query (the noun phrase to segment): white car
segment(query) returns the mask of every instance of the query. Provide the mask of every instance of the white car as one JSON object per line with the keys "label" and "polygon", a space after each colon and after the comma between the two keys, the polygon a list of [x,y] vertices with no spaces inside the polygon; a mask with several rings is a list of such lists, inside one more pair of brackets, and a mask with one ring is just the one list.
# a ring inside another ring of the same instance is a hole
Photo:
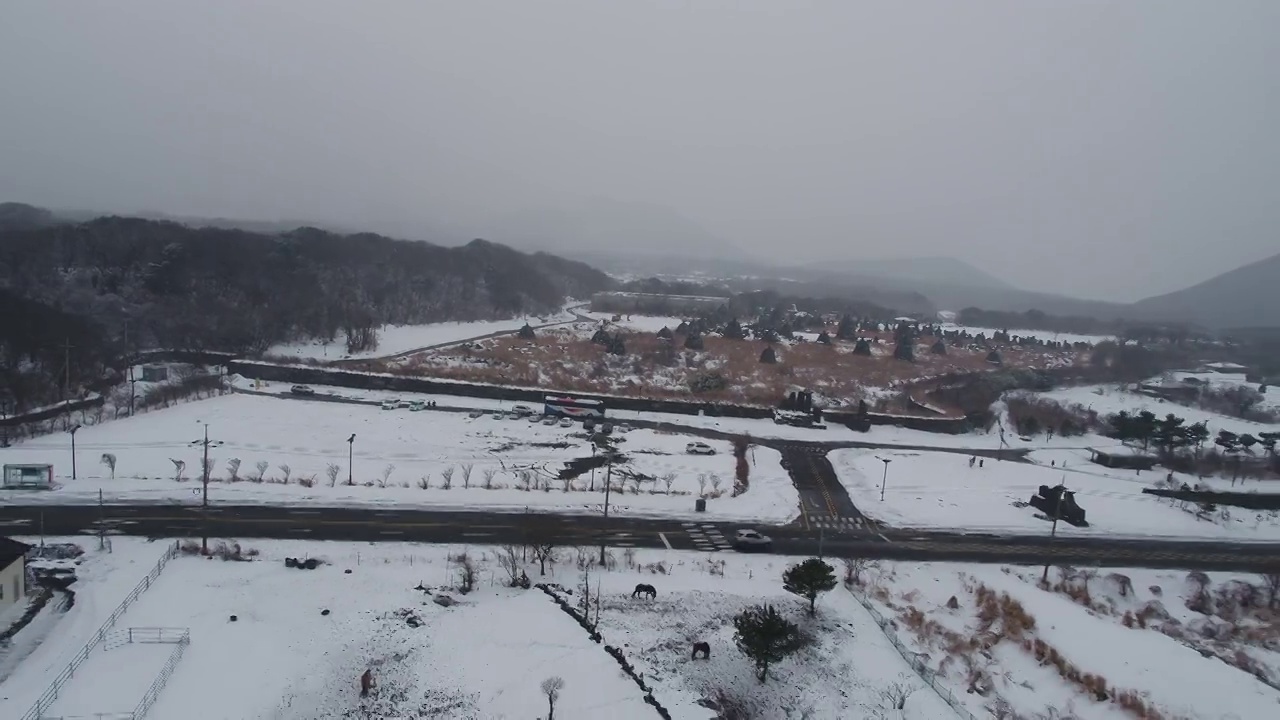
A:
{"label": "white car", "polygon": [[491,414],[492,419],[499,420],[504,418],[506,416],[500,411],[496,411]]}
{"label": "white car", "polygon": [[380,406],[382,410],[393,410],[399,408],[399,401],[395,399],[389,399],[382,402]]}
{"label": "white car", "polygon": [[771,538],[762,534],[755,530],[751,529],[740,529],[735,535],[732,544],[735,549],[741,552],[750,552],[757,551],[766,552],[771,549]]}
{"label": "white car", "polygon": [[476,419],[481,418],[484,414],[484,412],[479,410],[474,410],[468,413],[468,417],[472,419]]}
{"label": "white car", "polygon": [[560,427],[565,428],[570,428],[575,424],[571,418],[566,417],[559,420]]}
{"label": "white car", "polygon": [[689,443],[686,447],[687,454],[702,455],[713,455],[717,453],[711,446],[704,442],[697,441]]}
{"label": "white car", "polygon": [[512,405],[511,412],[522,417],[532,415],[534,414],[534,410],[530,406],[521,404]]}
{"label": "white car", "polygon": [[531,423],[536,423],[540,422],[542,418],[539,415],[533,414],[527,417],[527,421]]}
{"label": "white car", "polygon": [[411,409],[413,405],[414,401],[410,400],[399,400],[396,407],[400,408]]}
{"label": "white car", "polygon": [[555,416],[545,416],[541,421],[543,425],[548,426],[553,426],[557,424],[558,420]]}

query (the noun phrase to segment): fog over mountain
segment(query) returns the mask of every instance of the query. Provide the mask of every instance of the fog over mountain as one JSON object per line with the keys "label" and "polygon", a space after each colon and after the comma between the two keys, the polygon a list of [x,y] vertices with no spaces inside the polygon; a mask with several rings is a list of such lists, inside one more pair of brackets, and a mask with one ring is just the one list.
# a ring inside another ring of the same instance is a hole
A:
{"label": "fog over mountain", "polygon": [[1280,217],[1280,93],[1272,75],[1280,63],[1280,4],[1269,0],[1030,3],[1015,0],[892,3],[735,1],[607,3],[590,0],[356,3],[237,0],[208,4],[123,0],[113,3],[10,3],[0,21],[0,78],[6,100],[0,123],[0,198],[53,208],[313,224],[457,244],[479,236],[527,248],[685,254],[787,266],[918,258],[955,258],[1015,287],[1080,298],[1129,302],[1173,291],[1273,254]]}

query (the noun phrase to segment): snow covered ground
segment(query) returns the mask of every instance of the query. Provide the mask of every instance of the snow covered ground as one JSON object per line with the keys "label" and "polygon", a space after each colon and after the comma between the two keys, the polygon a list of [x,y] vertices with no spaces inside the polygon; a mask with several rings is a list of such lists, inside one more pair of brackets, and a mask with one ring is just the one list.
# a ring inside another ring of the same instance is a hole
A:
{"label": "snow covered ground", "polygon": [[[1049,533],[1050,523],[1035,509],[1025,505],[1041,485],[1054,486],[1062,482],[1076,494],[1076,501],[1086,512],[1089,527],[1077,528],[1060,521],[1057,532],[1066,534],[1120,536],[1163,536],[1181,539],[1206,538],[1267,541],[1280,539],[1279,514],[1226,507],[1206,515],[1194,506],[1142,494],[1141,490],[1166,477],[1160,470],[1139,474],[1132,471],[1110,469],[1088,462],[1088,449],[1063,447],[1033,453],[1034,463],[987,460],[970,468],[968,456],[947,453],[850,449],[834,451],[829,455],[842,483],[860,510],[870,518],[900,527],[1019,533]],[[889,462],[884,500],[880,500],[886,458]],[[1195,478],[1184,478],[1191,485]]]}
{"label": "snow covered ground", "polygon": [[[976,716],[1096,719],[1141,717],[1220,718],[1237,719],[1275,717],[1280,706],[1280,691],[1250,674],[1258,670],[1274,684],[1280,676],[1274,613],[1257,604],[1262,590],[1259,577],[1129,569],[1106,573],[1052,569],[1047,589],[1039,589],[1040,569],[932,563],[885,563],[864,571],[866,597],[878,611],[895,621],[898,635]],[[1247,595],[1254,605],[1242,608],[1239,599]],[[1160,714],[1137,714],[1139,705]]]}
{"label": "snow covered ground", "polygon": [[1280,431],[1280,424],[1265,424],[1225,416],[1209,411],[1129,391],[1121,386],[1111,384],[1069,387],[1037,394],[1037,396],[1053,400],[1063,405],[1077,404],[1104,417],[1124,410],[1132,414],[1146,409],[1161,418],[1171,413],[1185,419],[1187,423],[1205,422],[1213,435],[1224,429],[1240,434],[1268,431]]}
{"label": "snow covered ground", "polygon": [[[96,499],[100,489],[109,501],[144,500],[195,501],[201,472],[202,423],[208,423],[211,440],[222,443],[210,451],[211,496],[215,502],[251,503],[380,504],[460,509],[519,510],[530,508],[595,514],[602,510],[605,469],[588,472],[569,482],[556,478],[566,462],[592,456],[591,444],[579,426],[564,428],[519,420],[437,411],[380,410],[376,405],[292,401],[269,397],[229,395],[80,429],[76,437],[77,479],[71,479],[69,435],[44,435],[0,451],[0,463],[53,463],[59,488],[50,492],[20,494],[23,502],[69,502]],[[610,511],[624,515],[695,516],[694,498],[710,494],[707,513],[696,513],[697,518],[788,523],[798,515],[799,498],[775,450],[757,446],[751,450],[750,490],[733,498],[734,459],[728,441],[708,441],[717,455],[690,455],[684,451],[692,436],[640,428],[615,434],[627,461],[614,465]],[[354,432],[353,485],[348,486],[348,437]],[[115,478],[101,459],[106,453],[116,457]],[[240,459],[236,482],[232,482],[228,462]],[[184,462],[183,481],[177,481],[174,460]],[[330,465],[337,467],[333,486],[326,472]],[[449,488],[445,488],[444,473],[453,472]],[[494,474],[486,489],[486,474]]]}
{"label": "snow covered ground", "polygon": [[[123,615],[116,627],[165,626],[189,628],[191,642],[149,716],[159,718],[309,720],[349,717],[436,717],[450,720],[545,717],[546,702],[538,687],[545,678],[559,675],[566,682],[555,711],[559,720],[648,719],[657,715],[603,647],[619,645],[662,703],[680,720],[709,720],[716,714],[697,702],[721,691],[757,709],[753,717],[800,718],[902,717],[911,720],[942,720],[955,716],[939,697],[922,685],[862,607],[841,589],[822,596],[815,620],[804,615],[802,600],[781,591],[782,558],[728,555],[715,562],[697,553],[642,551],[616,557],[612,570],[591,567],[592,591],[602,593],[600,629],[604,644],[597,644],[542,591],[508,589],[493,548],[272,541],[252,544],[260,553],[253,562],[221,562],[178,556]],[[112,555],[91,551],[82,566],[75,607],[57,619],[33,653],[0,686],[0,717],[19,717],[156,560],[162,548],[137,539],[116,538]],[[752,603],[771,602],[812,636],[812,644],[794,657],[775,664],[767,684],[757,683],[752,665],[733,645],[731,616]],[[111,664],[126,657],[120,649],[98,649],[69,682],[53,710],[116,711],[136,704],[134,682],[109,683]],[[564,549],[545,579],[575,589],[581,577],[572,549]],[[913,690],[901,715],[885,713],[881,692],[896,683]],[[469,595],[456,592],[463,550],[477,564],[477,587]],[[328,562],[312,572],[283,567],[284,557],[322,557]],[[379,685],[368,700],[358,698],[358,677],[370,667]],[[631,590],[639,581],[657,586],[657,600],[631,599]],[[690,660],[691,641],[710,642],[711,660]],[[445,609],[431,600],[443,592],[459,602]],[[146,678],[146,658],[139,657],[132,679]],[[537,563],[523,568],[537,582]],[[123,648],[138,655],[154,648]]]}
{"label": "snow covered ground", "polygon": [[[1083,342],[1095,345],[1102,342],[1115,340],[1115,336],[1097,335],[1087,335],[1068,333],[1060,333],[1042,330],[1032,330],[1009,328],[1008,331],[1011,337],[1027,337],[1041,340],[1071,343]],[[983,334],[989,339],[1000,329],[959,325],[954,323],[941,323],[940,328],[944,331],[951,332],[963,330],[971,335]]]}
{"label": "snow covered ground", "polygon": [[331,343],[317,341],[276,345],[267,350],[266,355],[301,359],[332,360],[384,357],[420,348],[462,341],[495,333],[517,331],[526,323],[535,326],[571,321],[575,316],[565,309],[557,313],[545,316],[531,316],[495,321],[451,322],[404,326],[383,326],[378,332],[378,346],[371,350],[348,355],[344,339],[341,335]]}
{"label": "snow covered ground", "polygon": [[622,314],[620,320],[613,321],[614,314],[605,312],[583,313],[594,320],[601,321],[608,321],[610,325],[637,332],[656,333],[665,326],[674,332],[683,321],[680,317],[666,316],[632,315]]}

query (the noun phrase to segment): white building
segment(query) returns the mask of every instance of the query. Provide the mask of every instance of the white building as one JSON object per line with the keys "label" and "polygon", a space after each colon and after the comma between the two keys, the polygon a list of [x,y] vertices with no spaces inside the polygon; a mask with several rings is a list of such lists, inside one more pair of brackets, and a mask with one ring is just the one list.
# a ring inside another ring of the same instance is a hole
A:
{"label": "white building", "polygon": [[0,613],[22,600],[26,593],[25,570],[25,556],[30,547],[23,543],[4,537],[0,537]]}

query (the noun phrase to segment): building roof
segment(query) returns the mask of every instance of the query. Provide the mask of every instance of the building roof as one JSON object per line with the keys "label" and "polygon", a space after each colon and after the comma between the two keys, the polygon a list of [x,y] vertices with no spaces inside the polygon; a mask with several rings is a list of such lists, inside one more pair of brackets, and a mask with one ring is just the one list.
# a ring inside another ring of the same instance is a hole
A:
{"label": "building roof", "polygon": [[7,567],[17,560],[25,555],[31,546],[25,544],[6,537],[0,537],[0,568]]}

